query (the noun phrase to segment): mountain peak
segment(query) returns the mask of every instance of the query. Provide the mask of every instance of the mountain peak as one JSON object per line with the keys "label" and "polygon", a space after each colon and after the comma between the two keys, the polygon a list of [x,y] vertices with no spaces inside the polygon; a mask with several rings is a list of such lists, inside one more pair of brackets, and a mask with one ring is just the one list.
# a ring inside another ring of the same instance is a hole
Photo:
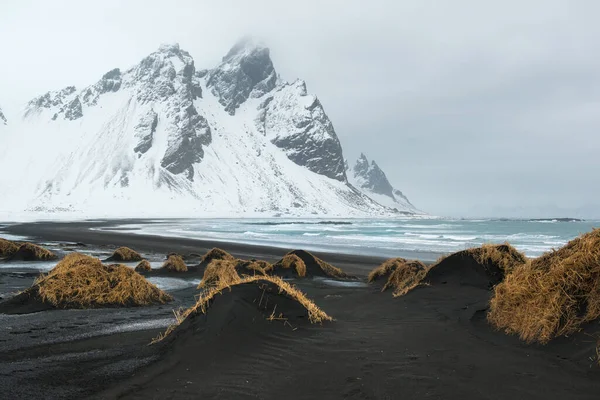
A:
{"label": "mountain peak", "polygon": [[217,67],[209,72],[207,85],[225,108],[230,115],[234,115],[237,108],[249,98],[258,98],[274,89],[277,83],[277,75],[270,57],[270,52],[268,48],[258,44],[254,39],[244,38],[234,45]]}
{"label": "mountain peak", "polygon": [[223,58],[222,61],[237,57],[242,57],[251,54],[255,52],[266,52],[268,56],[270,51],[268,47],[261,41],[252,36],[245,36],[238,40],[235,44]]}
{"label": "mountain peak", "polygon": [[179,43],[162,43],[159,47],[158,52],[165,53],[177,53],[181,50],[180,47]]}

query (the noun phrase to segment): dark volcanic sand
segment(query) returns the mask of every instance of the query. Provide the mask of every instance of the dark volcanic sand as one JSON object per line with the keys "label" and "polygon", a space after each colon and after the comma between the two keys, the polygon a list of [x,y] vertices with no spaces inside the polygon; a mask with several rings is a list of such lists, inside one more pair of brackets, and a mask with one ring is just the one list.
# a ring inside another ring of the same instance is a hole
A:
{"label": "dark volcanic sand", "polygon": [[[598,399],[600,391],[600,369],[594,361],[596,340],[590,336],[600,331],[600,325],[596,323],[571,338],[558,340],[546,346],[526,345],[489,327],[485,321],[485,309],[491,292],[481,285],[467,286],[452,278],[417,290],[395,300],[389,292],[381,293],[374,286],[335,287],[322,280],[298,280],[294,283],[336,320],[313,326],[294,318],[294,330],[279,321],[267,322],[253,305],[256,292],[239,289],[216,299],[206,316],[199,316],[171,338],[157,345],[146,346],[172,319],[171,309],[192,305],[197,290],[190,288],[172,292],[177,302],[168,305],[144,308],[89,310],[54,310],[25,315],[0,315],[0,392],[3,398],[78,398],[188,399],[192,398],[337,399],[508,399]],[[85,232],[85,223],[77,224],[27,224],[11,229],[11,233],[32,236],[34,229],[39,240],[83,242],[90,245],[127,246],[146,253],[201,253],[216,245],[240,257],[278,260],[286,250],[102,232]],[[317,254],[326,261],[362,278],[382,260],[329,254]],[[35,276],[13,278],[0,264],[0,293],[6,293],[5,285],[27,287]]]}

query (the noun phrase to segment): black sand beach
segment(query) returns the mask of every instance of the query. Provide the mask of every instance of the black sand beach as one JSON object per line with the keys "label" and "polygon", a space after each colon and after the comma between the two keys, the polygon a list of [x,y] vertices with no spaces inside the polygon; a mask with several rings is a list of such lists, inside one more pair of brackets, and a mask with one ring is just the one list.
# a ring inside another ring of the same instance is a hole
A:
{"label": "black sand beach", "polygon": [[[176,300],[170,304],[137,308],[78,310],[51,310],[25,315],[0,315],[0,393],[6,398],[188,399],[192,398],[271,399],[281,398],[302,399],[522,399],[597,399],[600,392],[600,370],[595,349],[600,326],[597,322],[569,338],[558,339],[545,346],[524,344],[516,338],[494,330],[484,319],[491,291],[476,280],[446,279],[396,298],[376,285],[366,285],[366,275],[384,260],[379,258],[317,253],[320,258],[358,277],[360,281],[340,282],[321,279],[297,279],[292,282],[335,320],[314,325],[295,317],[288,325],[277,320],[267,321],[251,306],[256,293],[242,288],[220,294],[205,316],[199,316],[170,337],[152,346],[148,344],[174,320],[172,310],[193,305],[198,291],[194,286],[168,291]],[[76,223],[36,223],[16,225],[4,230],[10,234],[26,236],[37,242],[79,243],[108,252],[123,245],[158,259],[171,252],[203,254],[213,247],[221,247],[238,257],[276,261],[286,253],[284,249],[185,239],[144,236],[87,229],[102,226],[107,222],[84,222]],[[0,297],[29,287],[37,275],[36,271],[0,266]]]}

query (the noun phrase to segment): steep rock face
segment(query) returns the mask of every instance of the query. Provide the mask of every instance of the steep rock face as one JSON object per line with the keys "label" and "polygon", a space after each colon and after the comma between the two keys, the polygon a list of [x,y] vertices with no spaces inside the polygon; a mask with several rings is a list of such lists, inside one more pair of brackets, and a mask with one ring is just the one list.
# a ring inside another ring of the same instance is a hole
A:
{"label": "steep rock face", "polygon": [[275,145],[283,150],[289,158],[297,164],[305,167],[314,172],[342,182],[347,182],[342,148],[333,126],[316,96],[308,95],[305,83],[299,80],[291,84],[284,83],[272,93],[268,95],[259,108],[259,113],[256,121],[259,130],[265,134]]}
{"label": "steep rock face", "polygon": [[155,134],[158,123],[158,114],[151,108],[147,113],[141,116],[139,121],[134,128],[135,133],[134,135],[137,140],[137,144],[134,149],[135,152],[141,154],[139,155],[146,153],[152,146],[153,139]]}
{"label": "steep rock face", "polygon": [[0,125],[7,125],[7,120],[4,114],[3,113],[1,107],[0,110]]}
{"label": "steep rock face", "polygon": [[208,73],[207,85],[229,114],[234,115],[237,108],[249,98],[257,98],[274,89],[277,83],[277,75],[270,57],[269,49],[255,43],[250,39],[244,39],[236,44],[223,59],[222,63]]}
{"label": "steep rock face", "polygon": [[[202,96],[202,92],[199,78],[195,74],[195,68],[194,61],[188,52],[180,49],[179,45],[161,45],[158,51],[143,59],[140,64],[127,72],[126,87],[132,87],[139,102],[145,104],[156,102],[162,103],[165,110],[165,116],[169,123],[166,127],[168,134],[168,144],[160,165],[173,174],[185,173],[188,179],[193,180],[194,174],[193,165],[201,161],[204,154],[203,147],[211,143],[211,131],[205,118],[199,114],[192,101]],[[146,114],[142,116],[136,128],[136,132],[148,128],[140,143],[135,147],[135,151],[144,153],[152,139],[158,120],[153,109]]]}
{"label": "steep rock face", "polygon": [[362,153],[351,171],[352,175],[351,183],[368,195],[372,197],[381,204],[391,207],[403,209],[407,209],[410,211],[418,211],[400,190],[394,188],[390,183],[383,170],[379,167],[375,161],[369,162],[368,158]]}

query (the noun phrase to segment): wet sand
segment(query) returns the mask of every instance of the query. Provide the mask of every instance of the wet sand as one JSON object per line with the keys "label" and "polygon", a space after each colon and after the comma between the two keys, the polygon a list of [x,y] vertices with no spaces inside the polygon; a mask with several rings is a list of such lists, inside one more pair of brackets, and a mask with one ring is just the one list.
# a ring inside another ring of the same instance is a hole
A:
{"label": "wet sand", "polygon": [[[600,334],[600,325],[596,322],[572,337],[557,340],[546,346],[526,345],[515,338],[493,330],[485,320],[485,311],[492,291],[476,283],[466,284],[460,279],[445,279],[396,299],[376,286],[364,284],[367,273],[383,260],[377,258],[318,253],[321,258],[351,274],[358,275],[361,281],[348,283],[316,279],[298,279],[293,282],[336,321],[313,325],[298,320],[293,322],[293,329],[279,321],[269,321],[253,314],[252,295],[243,291],[224,293],[207,312],[169,340],[150,346],[149,342],[174,321],[172,310],[192,305],[198,292],[193,285],[168,292],[175,297],[175,303],[143,308],[80,310],[52,310],[22,315],[0,315],[0,393],[11,393],[11,398],[78,398],[187,399],[191,398],[256,399],[423,399],[566,399],[597,399],[600,392],[600,369],[595,358],[596,335]],[[79,242],[107,252],[121,245],[131,247],[154,259],[162,259],[167,252],[202,254],[213,247],[221,247],[239,257],[275,261],[287,251],[282,249],[87,230],[88,225],[98,226],[106,222],[62,224],[48,223],[15,225],[8,230],[11,234],[29,236],[40,242]],[[0,265],[0,296],[9,297],[16,289],[29,287],[38,272],[31,270],[7,269]]]}

